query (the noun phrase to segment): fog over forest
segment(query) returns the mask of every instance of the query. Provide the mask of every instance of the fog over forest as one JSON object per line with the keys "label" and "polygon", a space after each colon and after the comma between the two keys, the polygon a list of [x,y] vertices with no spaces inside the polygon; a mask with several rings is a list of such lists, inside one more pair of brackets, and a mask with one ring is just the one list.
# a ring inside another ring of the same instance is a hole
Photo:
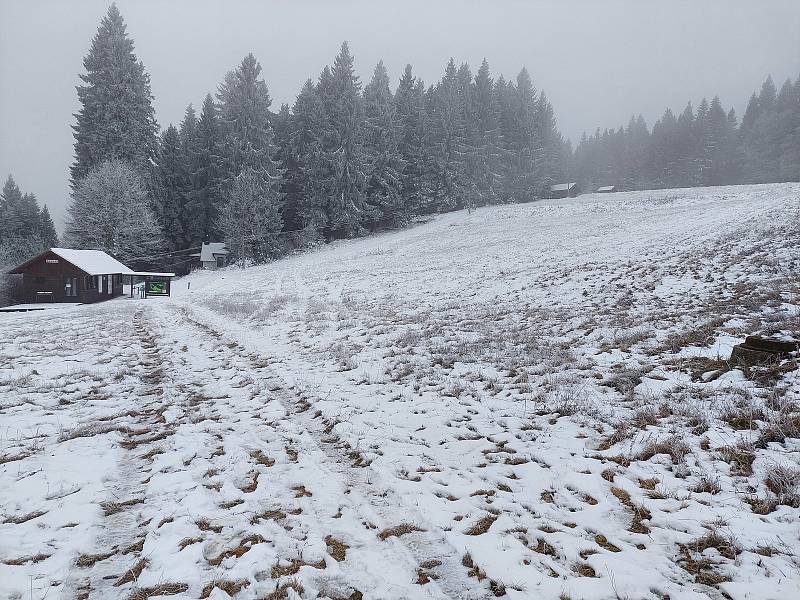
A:
{"label": "fog over forest", "polygon": [[[513,81],[522,66],[528,67],[535,89],[544,90],[553,105],[559,131],[576,146],[582,133],[628,124],[631,115],[641,114],[650,128],[668,106],[679,112],[687,103],[719,95],[725,108],[733,107],[741,118],[750,94],[771,74],[778,88],[787,77],[796,78],[800,69],[800,4],[791,0],[762,3],[732,2],[504,2],[501,9],[484,2],[387,2],[162,2],[122,0],[118,3],[139,58],[150,75],[156,118],[162,129],[180,121],[189,102],[199,109],[207,92],[215,93],[226,72],[235,68],[249,51],[259,60],[276,112],[283,102],[292,105],[306,78],[316,78],[346,39],[354,56],[356,73],[366,85],[378,60],[384,60],[394,90],[407,62],[428,86],[440,80],[450,56],[477,71],[485,56],[493,74]],[[89,0],[80,3],[3,1],[0,5],[0,79],[0,171],[4,179],[11,172],[19,185],[49,207],[60,230],[69,196],[69,167],[73,154],[72,117],[79,107],[75,89],[91,39],[110,3]]]}

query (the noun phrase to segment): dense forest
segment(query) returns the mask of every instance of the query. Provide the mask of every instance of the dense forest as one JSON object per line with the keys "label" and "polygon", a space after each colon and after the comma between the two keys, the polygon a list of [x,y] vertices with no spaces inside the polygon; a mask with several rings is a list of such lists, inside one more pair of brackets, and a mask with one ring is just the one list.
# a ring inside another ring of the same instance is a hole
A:
{"label": "dense forest", "polygon": [[794,82],[787,79],[778,91],[769,76],[758,94],[751,95],[740,124],[734,109],[726,110],[716,95],[710,103],[704,98],[695,109],[690,102],[677,117],[668,108],[650,131],[642,117],[632,118],[627,126],[583,136],[575,151],[571,168],[572,176],[584,185],[584,189],[593,189],[601,185],[614,185],[624,190],[795,181],[800,180],[800,77]]}
{"label": "dense forest", "polygon": [[[583,136],[574,152],[557,129],[553,107],[524,67],[513,80],[493,76],[485,59],[475,73],[468,64],[448,60],[441,79],[427,86],[407,65],[395,88],[382,61],[364,86],[355,72],[354,57],[345,41],[331,64],[303,85],[292,106],[274,107],[258,60],[249,53],[199,105],[199,113],[190,102],[180,123],[161,129],[155,119],[149,76],[136,55],[121,14],[113,3],[93,38],[77,90],[80,107],[74,127],[75,159],[71,167],[72,198],[64,235],[66,244],[79,248],[100,248],[134,264],[164,264],[183,271],[192,261],[185,255],[205,241],[225,241],[237,261],[264,262],[301,247],[407,225],[416,216],[492,204],[529,201],[547,196],[552,182],[578,181],[586,191],[607,184],[622,190],[800,180],[800,78],[776,89],[770,77],[751,99],[741,121],[716,98],[687,106],[677,117],[669,108],[650,130],[640,115],[623,127]],[[46,206],[40,211],[33,196],[20,193],[10,178],[2,195],[3,240],[35,239],[38,246],[56,240]]]}
{"label": "dense forest", "polygon": [[[441,80],[427,86],[407,66],[395,90],[382,61],[364,86],[355,73],[354,58],[345,42],[331,64],[303,85],[293,105],[274,108],[256,57],[248,54],[200,104],[199,114],[190,103],[181,122],[157,133],[148,74],[135,55],[120,12],[112,5],[94,37],[78,92],[81,107],[75,127],[75,161],[71,168],[73,199],[65,236],[73,245],[100,247],[134,259],[136,252],[122,246],[136,243],[152,256],[156,238],[151,219],[143,216],[140,193],[122,195],[136,205],[140,219],[121,219],[122,209],[109,206],[102,190],[116,189],[120,198],[120,185],[147,189],[151,212],[162,231],[161,248],[164,253],[198,246],[201,242],[224,239],[237,258],[261,262],[300,246],[402,226],[418,215],[495,203],[528,200],[543,196],[551,182],[566,177],[571,151],[556,128],[552,106],[524,68],[513,81],[493,77],[485,60],[475,74],[467,64],[447,63]],[[119,164],[103,166],[111,158]]]}

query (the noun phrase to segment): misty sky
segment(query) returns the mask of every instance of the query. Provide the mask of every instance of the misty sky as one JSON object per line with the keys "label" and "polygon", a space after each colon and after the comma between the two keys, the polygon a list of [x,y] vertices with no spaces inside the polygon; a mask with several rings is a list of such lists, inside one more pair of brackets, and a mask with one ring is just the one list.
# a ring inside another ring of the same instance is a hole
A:
{"label": "misty sky", "polygon": [[[800,76],[800,0],[743,1],[729,0],[526,1],[378,0],[277,1],[211,0],[117,0],[138,54],[150,75],[157,119],[162,127],[180,120],[188,102],[199,108],[203,98],[250,50],[260,60],[276,111],[282,102],[292,103],[305,78],[315,77],[334,57],[342,40],[348,40],[363,82],[368,79],[377,60],[383,59],[395,84],[406,62],[429,84],[440,78],[449,56],[476,69],[485,56],[495,77],[500,73],[511,79],[526,65],[538,89],[544,89],[553,103],[561,132],[575,142],[584,130],[624,124],[633,113],[642,113],[650,126],[667,106],[681,110],[687,101],[719,94],[725,107],[734,106],[741,115],[749,95],[771,73],[779,87],[784,78]],[[68,199],[68,167],[72,161],[74,113],[79,109],[75,89],[90,42],[110,2],[99,0],[0,0],[0,178],[11,172],[22,189],[33,193],[50,207],[59,229]]]}

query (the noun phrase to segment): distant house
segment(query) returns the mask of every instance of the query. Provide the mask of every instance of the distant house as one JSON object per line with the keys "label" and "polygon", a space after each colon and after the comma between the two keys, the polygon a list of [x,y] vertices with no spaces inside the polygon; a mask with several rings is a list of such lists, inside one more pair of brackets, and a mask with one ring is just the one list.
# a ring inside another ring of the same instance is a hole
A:
{"label": "distant house", "polygon": [[575,182],[569,182],[567,183],[557,184],[550,186],[550,198],[558,198],[577,197],[581,192],[581,187]]}
{"label": "distant house", "polygon": [[614,193],[618,191],[616,186],[614,185],[610,185],[608,186],[603,186],[599,187],[596,189],[596,193]]}
{"label": "distant house", "polygon": [[202,268],[213,270],[226,266],[229,252],[226,248],[224,243],[218,242],[203,242],[200,253],[194,254],[191,256],[199,257]]}
{"label": "distant house", "polygon": [[96,250],[80,250],[60,248],[50,248],[8,272],[12,274],[21,274],[23,278],[22,293],[25,302],[33,303],[54,302],[91,303],[119,296],[123,293],[122,276],[134,273],[131,269],[102,251]]}

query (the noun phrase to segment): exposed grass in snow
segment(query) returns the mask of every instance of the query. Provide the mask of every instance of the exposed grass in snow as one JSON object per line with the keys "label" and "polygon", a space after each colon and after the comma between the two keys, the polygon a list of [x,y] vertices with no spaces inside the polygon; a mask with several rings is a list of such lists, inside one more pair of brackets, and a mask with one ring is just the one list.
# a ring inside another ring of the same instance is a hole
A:
{"label": "exposed grass in snow", "polygon": [[190,293],[177,281],[172,300],[116,301],[69,310],[70,316],[16,315],[0,318],[0,540],[0,559],[8,576],[0,579],[0,593],[47,594],[53,587],[77,597],[137,597],[331,598],[719,598],[770,598],[799,596],[800,390],[793,360],[745,372],[727,362],[731,347],[749,333],[799,333],[797,270],[800,266],[800,186],[775,185],[592,196],[450,214],[414,229],[331,246],[261,267],[194,274]]}

